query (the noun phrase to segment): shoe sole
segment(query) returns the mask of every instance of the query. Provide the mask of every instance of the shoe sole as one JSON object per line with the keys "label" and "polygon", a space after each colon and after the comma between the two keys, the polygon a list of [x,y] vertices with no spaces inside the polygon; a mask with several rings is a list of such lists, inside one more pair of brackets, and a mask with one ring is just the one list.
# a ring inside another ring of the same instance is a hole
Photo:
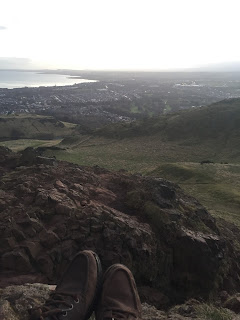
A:
{"label": "shoe sole", "polygon": [[92,251],[88,250],[87,251],[92,253],[95,259],[97,267],[97,280],[95,294],[93,298],[92,302],[87,311],[86,315],[84,319],[85,320],[89,319],[93,312],[95,308],[100,291],[102,282],[102,268],[100,259],[96,253]]}

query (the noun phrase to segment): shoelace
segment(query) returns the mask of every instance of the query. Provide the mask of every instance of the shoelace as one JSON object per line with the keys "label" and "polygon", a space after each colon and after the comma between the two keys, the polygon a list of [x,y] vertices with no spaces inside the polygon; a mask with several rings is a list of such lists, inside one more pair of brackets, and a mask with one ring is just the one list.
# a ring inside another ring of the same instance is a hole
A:
{"label": "shoelace", "polygon": [[127,312],[120,310],[104,310],[102,319],[105,320],[137,320],[138,318],[138,316],[137,315],[133,313]]}
{"label": "shoelace", "polygon": [[[58,291],[60,292],[55,292],[51,293],[49,299],[48,298],[44,304],[44,305],[32,308],[28,310],[30,315],[30,319],[33,320],[43,320],[49,317],[54,320],[58,320],[58,315],[62,314],[60,315],[66,316],[68,311],[72,310],[74,305],[64,299],[66,299],[66,297],[70,297],[73,299],[74,303],[79,303],[79,296],[71,293],[66,292],[62,292]],[[63,306],[67,308],[65,309],[61,308],[58,306]]]}

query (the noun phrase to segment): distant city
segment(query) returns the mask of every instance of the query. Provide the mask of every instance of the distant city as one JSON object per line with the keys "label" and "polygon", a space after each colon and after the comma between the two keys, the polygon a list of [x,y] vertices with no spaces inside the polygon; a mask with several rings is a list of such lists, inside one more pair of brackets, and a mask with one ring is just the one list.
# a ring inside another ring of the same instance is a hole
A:
{"label": "distant city", "polygon": [[240,73],[236,72],[234,73],[176,72],[111,72],[89,71],[82,72],[76,71],[59,71],[47,71],[50,73],[55,73],[63,74],[74,77],[76,81],[79,77],[87,79],[98,80],[98,82],[86,83],[81,83],[67,86],[39,87],[28,87],[12,89],[0,89],[0,114],[4,115],[20,113],[35,113],[55,116],[57,119],[81,124],[87,119],[95,128],[110,122],[129,121],[148,116],[153,116],[183,109],[201,107],[199,106],[208,105],[221,100],[240,97]]}

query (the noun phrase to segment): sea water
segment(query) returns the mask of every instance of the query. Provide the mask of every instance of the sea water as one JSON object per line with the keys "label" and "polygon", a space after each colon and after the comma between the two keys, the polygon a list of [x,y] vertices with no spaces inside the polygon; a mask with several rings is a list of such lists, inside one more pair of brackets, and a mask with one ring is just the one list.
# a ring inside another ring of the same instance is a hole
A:
{"label": "sea water", "polygon": [[8,88],[8,89],[28,87],[51,86],[60,86],[73,85],[77,83],[95,82],[95,80],[81,79],[73,78],[69,78],[69,75],[52,74],[29,71],[24,71],[0,70],[0,88]]}

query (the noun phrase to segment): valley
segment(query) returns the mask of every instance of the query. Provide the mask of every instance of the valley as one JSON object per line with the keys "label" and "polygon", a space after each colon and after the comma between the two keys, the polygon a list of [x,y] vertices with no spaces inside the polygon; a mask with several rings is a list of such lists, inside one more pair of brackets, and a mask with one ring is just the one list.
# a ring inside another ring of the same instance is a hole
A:
{"label": "valley", "polygon": [[[186,110],[157,117],[149,118],[135,122],[111,125],[106,126],[86,134],[81,133],[81,129],[74,124],[58,122],[52,118],[40,116],[4,116],[10,123],[14,120],[14,131],[27,126],[28,130],[24,138],[15,140],[10,134],[12,140],[6,139],[0,145],[7,147],[15,151],[20,151],[28,147],[41,148],[43,155],[82,165],[103,167],[115,171],[119,170],[130,173],[142,175],[149,175],[167,179],[180,185],[186,192],[195,197],[215,216],[223,218],[240,226],[239,202],[240,190],[240,153],[239,148],[240,126],[240,99],[233,99],[217,103],[210,106],[197,109]],[[45,133],[45,140],[33,139],[40,135]],[[32,123],[33,119],[40,122],[41,126]],[[33,131],[34,127],[38,129],[37,133]],[[52,139],[46,139],[47,133]],[[27,119],[31,122],[21,122]],[[41,127],[44,121],[46,127]]]}

